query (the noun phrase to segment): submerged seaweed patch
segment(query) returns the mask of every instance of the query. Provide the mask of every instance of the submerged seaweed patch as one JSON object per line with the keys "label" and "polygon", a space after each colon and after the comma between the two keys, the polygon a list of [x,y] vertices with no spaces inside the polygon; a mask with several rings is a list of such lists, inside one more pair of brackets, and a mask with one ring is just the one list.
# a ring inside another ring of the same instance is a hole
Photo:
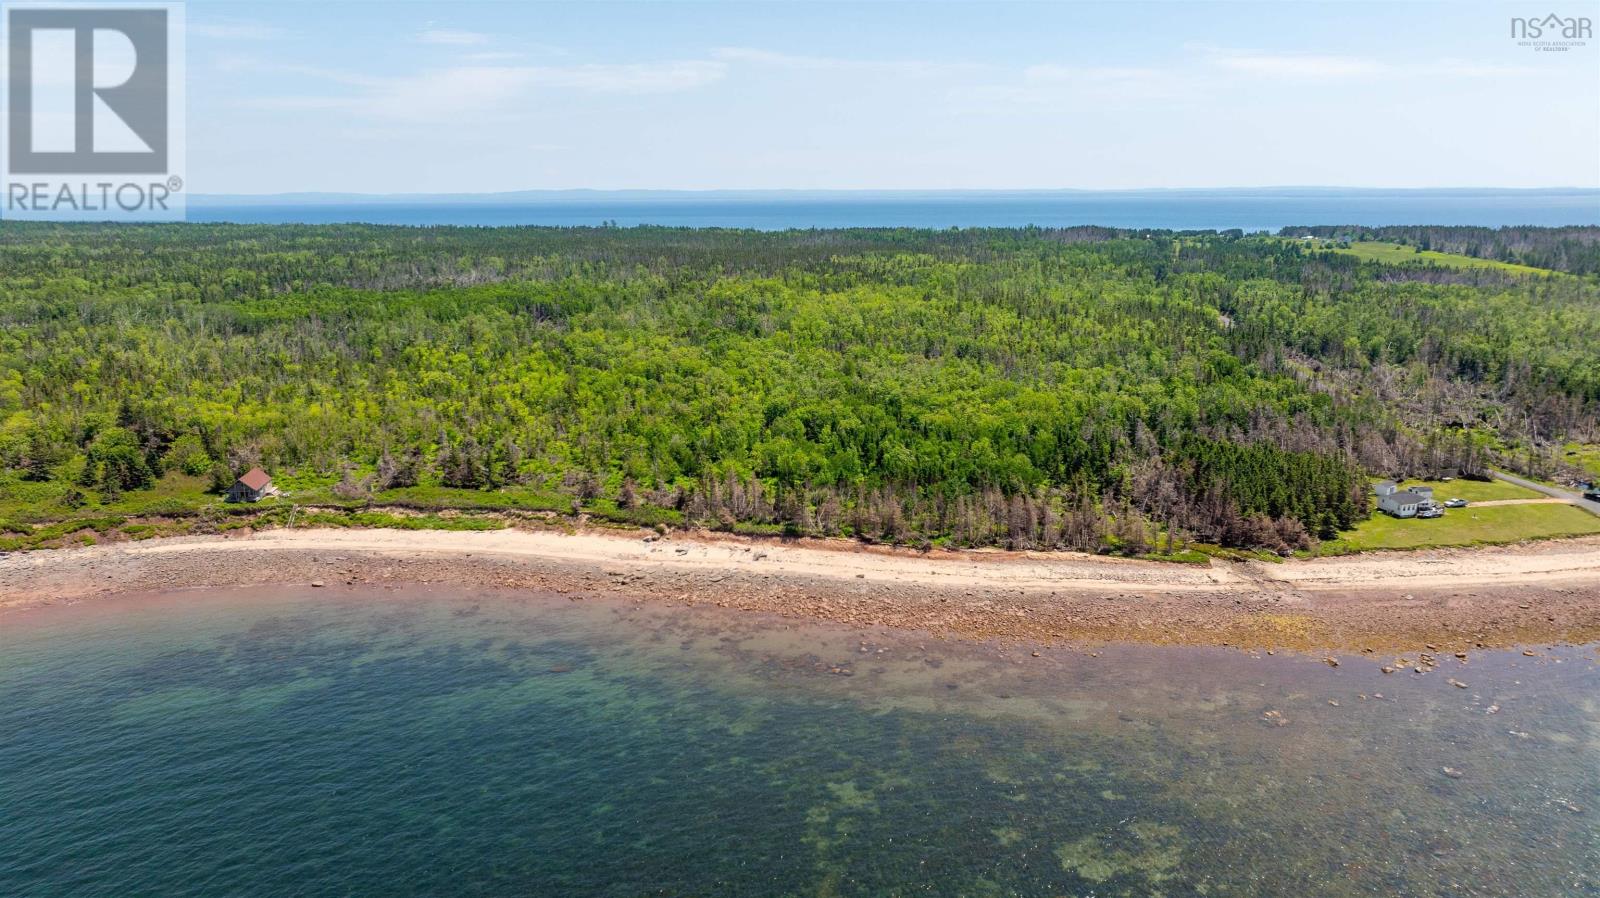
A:
{"label": "submerged seaweed patch", "polygon": [[[475,595],[468,601],[387,594],[379,602],[275,596],[182,605],[185,627],[175,631],[152,599],[142,620],[64,611],[62,630],[0,630],[0,801],[9,837],[0,842],[0,894],[202,894],[270,879],[299,894],[839,895],[1321,896],[1347,898],[1587,894],[1600,888],[1594,836],[1600,673],[1580,649],[1572,658],[1474,655],[1470,691],[1430,676],[1403,680],[1303,659],[1175,649],[1105,649],[1098,658],[1066,652],[1020,664],[1002,649],[875,633],[873,671],[846,678],[825,671],[859,651],[861,634],[838,627],[792,627],[706,611]],[[42,860],[90,843],[101,862],[71,875]],[[103,813],[59,816],[61,806],[106,808]]]}
{"label": "submerged seaweed patch", "polygon": [[1082,838],[1058,847],[1055,853],[1064,869],[1094,883],[1105,883],[1115,878],[1130,878],[1141,881],[1146,894],[1159,898],[1164,893],[1158,888],[1174,879],[1183,857],[1184,840],[1179,827],[1145,822],[1135,822],[1123,828]]}

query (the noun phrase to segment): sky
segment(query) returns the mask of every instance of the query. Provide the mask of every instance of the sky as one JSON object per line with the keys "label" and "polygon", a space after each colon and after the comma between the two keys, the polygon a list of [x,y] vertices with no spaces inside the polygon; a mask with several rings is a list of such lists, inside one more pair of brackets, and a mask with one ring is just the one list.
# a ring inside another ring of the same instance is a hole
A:
{"label": "sky", "polygon": [[187,4],[188,184],[195,193],[364,192],[485,192],[533,189],[1083,189],[1313,185],[1365,187],[1600,187],[1600,40],[1558,53],[1518,45],[1509,32],[1512,16],[1586,16],[1600,24],[1600,0],[1540,3],[1062,2],[683,3],[239,2],[192,0]]}

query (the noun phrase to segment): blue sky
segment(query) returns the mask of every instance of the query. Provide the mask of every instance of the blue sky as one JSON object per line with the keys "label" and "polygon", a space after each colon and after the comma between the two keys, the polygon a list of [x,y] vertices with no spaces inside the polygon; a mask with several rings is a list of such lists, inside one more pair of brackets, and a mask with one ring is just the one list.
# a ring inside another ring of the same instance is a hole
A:
{"label": "blue sky", "polygon": [[1312,185],[1395,187],[1484,186],[1600,186],[1600,41],[1563,53],[1535,52],[1509,37],[1510,16],[1556,13],[1600,20],[1600,1],[1545,4],[1387,3],[700,3],[192,2],[188,4],[188,181],[199,193],[489,191],[544,188],[793,189],[1105,188]]}

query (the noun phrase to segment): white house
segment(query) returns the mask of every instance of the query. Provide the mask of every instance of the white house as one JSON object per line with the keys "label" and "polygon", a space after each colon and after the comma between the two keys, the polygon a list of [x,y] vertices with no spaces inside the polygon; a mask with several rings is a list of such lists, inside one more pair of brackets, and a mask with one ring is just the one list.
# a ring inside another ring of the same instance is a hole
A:
{"label": "white house", "polygon": [[1409,518],[1417,516],[1419,512],[1433,508],[1435,504],[1432,487],[1419,485],[1402,490],[1392,481],[1384,481],[1374,485],[1374,491],[1378,497],[1378,510],[1399,518]]}
{"label": "white house", "polygon": [[1379,510],[1399,518],[1408,518],[1415,517],[1425,501],[1432,502],[1419,494],[1410,490],[1404,490],[1388,494],[1380,498],[1378,506]]}

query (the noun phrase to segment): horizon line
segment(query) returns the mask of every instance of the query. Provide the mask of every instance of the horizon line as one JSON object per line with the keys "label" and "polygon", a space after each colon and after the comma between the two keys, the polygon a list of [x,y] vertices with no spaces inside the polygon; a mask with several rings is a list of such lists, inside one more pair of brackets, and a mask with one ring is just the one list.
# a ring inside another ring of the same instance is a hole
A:
{"label": "horizon line", "polygon": [[235,200],[247,201],[292,198],[317,199],[379,199],[386,200],[419,198],[486,199],[535,195],[642,195],[685,197],[762,194],[799,195],[902,195],[1093,194],[1266,192],[1425,193],[1539,193],[1559,192],[1600,194],[1600,186],[1555,185],[1531,187],[1469,186],[1385,187],[1323,185],[1258,185],[1254,186],[1077,188],[1071,187],[960,188],[525,188],[490,191],[434,191],[386,192],[309,190],[260,193],[223,191],[191,194],[190,201]]}

